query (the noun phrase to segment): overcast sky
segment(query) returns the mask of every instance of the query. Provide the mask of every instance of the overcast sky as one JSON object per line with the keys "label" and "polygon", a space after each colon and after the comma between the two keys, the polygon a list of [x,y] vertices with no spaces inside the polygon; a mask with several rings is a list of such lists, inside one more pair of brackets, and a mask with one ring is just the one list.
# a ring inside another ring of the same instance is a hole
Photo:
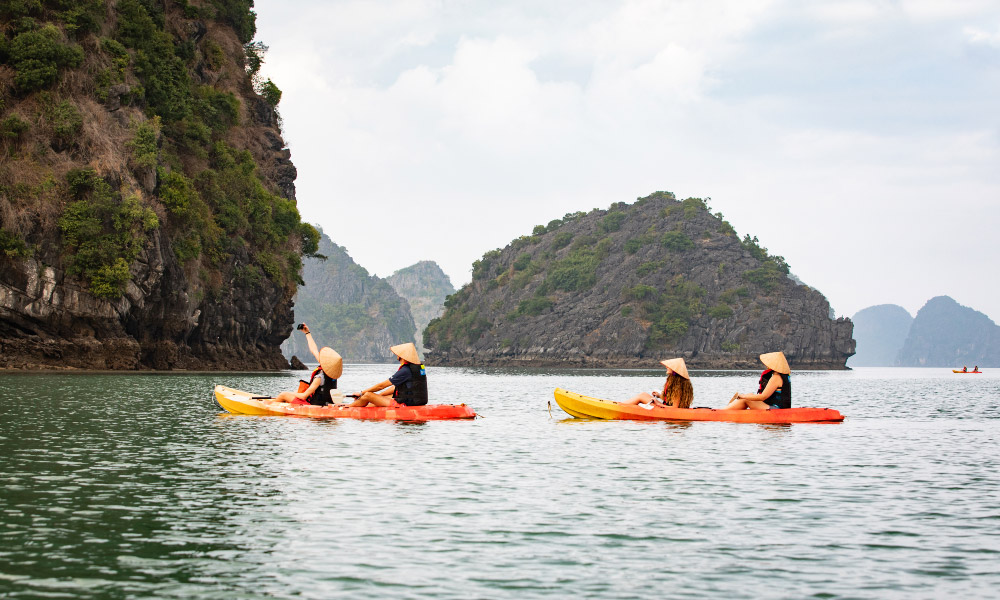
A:
{"label": "overcast sky", "polygon": [[458,287],[469,280],[472,261],[553,218],[666,190],[683,197],[705,197],[743,234],[757,235],[772,252],[784,256],[796,275],[825,294],[838,314],[848,316],[869,305],[895,302],[914,314],[930,297],[945,294],[1000,321],[1000,279],[996,274],[1000,229],[1000,3],[995,0],[860,0],[856,1],[710,0],[682,1],[500,0],[418,1],[256,0],[258,38],[270,47],[264,70],[284,92],[279,108],[298,176],[298,204],[304,219],[319,225],[360,264],[381,277],[424,258],[438,262]]}

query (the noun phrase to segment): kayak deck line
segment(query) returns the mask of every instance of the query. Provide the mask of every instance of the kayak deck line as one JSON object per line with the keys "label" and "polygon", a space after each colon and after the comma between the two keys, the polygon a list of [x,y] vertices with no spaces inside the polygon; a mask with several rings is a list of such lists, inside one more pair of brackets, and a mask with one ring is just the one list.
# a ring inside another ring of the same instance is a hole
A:
{"label": "kayak deck line", "polygon": [[646,408],[636,405],[629,405],[587,396],[559,388],[554,391],[555,401],[565,412],[573,417],[612,420],[718,421],[724,422],[762,423],[842,422],[845,418],[835,409],[806,407],[785,409],[755,410],[726,410],[707,408],[684,408],[664,407]]}
{"label": "kayak deck line", "polygon": [[347,419],[417,421],[471,419],[476,417],[474,410],[465,404],[451,405],[400,406],[390,407],[353,407],[342,405],[318,406],[278,402],[266,397],[256,396],[250,393],[217,384],[214,389],[214,399],[220,407],[230,413],[240,415],[275,416],[295,416],[315,418],[332,418]]}

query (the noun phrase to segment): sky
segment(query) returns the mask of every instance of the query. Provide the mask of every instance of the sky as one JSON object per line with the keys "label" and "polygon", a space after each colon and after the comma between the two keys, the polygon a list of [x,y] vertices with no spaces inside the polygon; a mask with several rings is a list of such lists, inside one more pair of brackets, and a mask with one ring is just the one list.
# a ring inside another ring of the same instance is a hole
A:
{"label": "sky", "polygon": [[784,256],[796,276],[825,294],[840,317],[874,304],[897,303],[913,314],[932,296],[947,295],[1000,321],[1000,279],[996,274],[1000,240],[1000,3],[995,0],[664,0],[378,0],[256,0],[258,39],[270,47],[262,73],[280,87],[284,136],[298,170],[297,201],[304,220],[318,225],[362,266],[383,277],[420,260],[436,260],[457,287],[470,280],[472,261],[553,219],[662,191],[704,198],[743,234],[756,235],[772,253]]}

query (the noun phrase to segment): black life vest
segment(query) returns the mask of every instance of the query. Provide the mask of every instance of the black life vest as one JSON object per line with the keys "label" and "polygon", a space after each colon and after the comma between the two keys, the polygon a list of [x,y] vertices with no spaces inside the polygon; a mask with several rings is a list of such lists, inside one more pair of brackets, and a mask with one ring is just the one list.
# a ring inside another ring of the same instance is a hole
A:
{"label": "black life vest", "polygon": [[408,368],[410,372],[410,378],[400,385],[396,386],[393,392],[393,397],[396,402],[409,406],[422,406],[428,404],[428,395],[427,380],[424,365],[420,364],[406,363],[402,368]]}
{"label": "black life vest", "polygon": [[762,373],[759,383],[758,395],[763,393],[772,376],[778,375],[782,381],[781,386],[775,390],[771,396],[763,401],[768,404],[776,406],[783,409],[791,408],[791,391],[790,376],[768,369]]}
{"label": "black life vest", "polygon": [[[323,377],[324,381],[308,399],[307,399],[311,405],[323,406],[334,402],[331,396],[331,392],[337,389],[337,379],[330,378],[323,372]],[[314,380],[322,371],[322,367],[319,367],[312,372],[309,382],[310,386]]]}

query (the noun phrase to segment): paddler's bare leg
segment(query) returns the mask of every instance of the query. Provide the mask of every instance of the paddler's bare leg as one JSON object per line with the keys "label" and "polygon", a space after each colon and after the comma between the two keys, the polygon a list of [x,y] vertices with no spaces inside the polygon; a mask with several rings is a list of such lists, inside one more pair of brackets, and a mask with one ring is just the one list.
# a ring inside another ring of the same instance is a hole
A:
{"label": "paddler's bare leg", "polygon": [[653,397],[650,393],[643,392],[628,400],[620,402],[620,404],[625,405],[632,405],[645,404],[653,401]]}
{"label": "paddler's bare leg", "polygon": [[729,405],[720,410],[742,410],[746,409],[757,410],[767,410],[771,407],[766,403],[762,401],[750,400],[746,400],[738,398],[734,398]]}
{"label": "paddler's bare leg", "polygon": [[274,401],[281,402],[289,402],[298,399],[294,392],[282,392],[278,394],[278,396],[274,398]]}
{"label": "paddler's bare leg", "polygon": [[356,407],[362,407],[367,406],[370,404],[375,406],[384,407],[391,405],[393,401],[391,398],[383,395],[371,392],[366,392],[349,406]]}

